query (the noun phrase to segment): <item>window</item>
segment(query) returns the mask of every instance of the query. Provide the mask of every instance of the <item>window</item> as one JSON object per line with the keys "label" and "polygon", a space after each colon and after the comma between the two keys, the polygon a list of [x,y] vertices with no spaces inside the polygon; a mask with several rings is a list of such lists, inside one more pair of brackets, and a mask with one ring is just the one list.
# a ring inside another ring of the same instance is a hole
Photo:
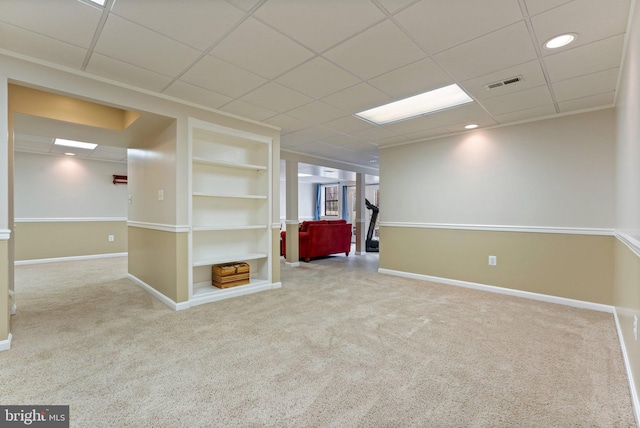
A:
{"label": "window", "polygon": [[324,216],[339,216],[339,186],[324,186]]}

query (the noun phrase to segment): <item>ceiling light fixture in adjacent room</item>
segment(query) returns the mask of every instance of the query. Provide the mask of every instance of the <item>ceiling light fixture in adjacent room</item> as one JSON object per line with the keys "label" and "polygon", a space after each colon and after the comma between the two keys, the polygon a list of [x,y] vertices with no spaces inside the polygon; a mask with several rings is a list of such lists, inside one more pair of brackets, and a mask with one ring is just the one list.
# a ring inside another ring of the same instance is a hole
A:
{"label": "ceiling light fixture in adjacent room", "polygon": [[67,152],[63,154],[66,154],[64,155],[71,156],[75,156],[75,153]]}
{"label": "ceiling light fixture in adjacent room", "polygon": [[313,175],[306,173],[298,173],[298,177],[310,177]]}
{"label": "ceiling light fixture in adjacent room", "polygon": [[382,125],[407,119],[432,113],[465,104],[474,101],[469,95],[467,95],[456,83],[448,86],[437,89],[364,111],[355,115],[360,118],[378,125]]}
{"label": "ceiling light fixture in adjacent room", "polygon": [[97,144],[77,141],[57,138],[54,141],[54,145],[64,146],[77,148],[91,150],[95,149],[97,146]]}
{"label": "ceiling light fixture in adjacent room", "polygon": [[578,34],[572,33],[568,33],[560,35],[554,37],[549,40],[544,44],[545,48],[550,49],[554,49],[562,47],[567,45],[573,42],[576,38]]}
{"label": "ceiling light fixture in adjacent room", "polygon": [[469,124],[464,127],[466,129],[474,129],[479,127],[479,125],[477,124]]}

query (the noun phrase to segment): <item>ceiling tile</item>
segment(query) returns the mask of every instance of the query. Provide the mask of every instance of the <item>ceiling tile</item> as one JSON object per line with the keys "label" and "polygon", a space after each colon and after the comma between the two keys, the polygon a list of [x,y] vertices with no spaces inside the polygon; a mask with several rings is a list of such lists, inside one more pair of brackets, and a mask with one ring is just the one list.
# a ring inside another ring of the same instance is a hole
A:
{"label": "ceiling tile", "polygon": [[165,94],[189,101],[194,103],[213,108],[219,108],[233,99],[221,94],[198,87],[182,81],[174,81],[164,92]]}
{"label": "ceiling tile", "polygon": [[277,79],[280,84],[296,90],[315,98],[321,98],[358,83],[360,79],[334,65],[322,57],[317,57],[301,65]]}
{"label": "ceiling tile", "polygon": [[290,111],[287,114],[294,117],[309,123],[316,123],[321,124],[336,119],[345,115],[345,112],[337,109],[325,103],[318,101],[316,101]]}
{"label": "ceiling tile", "polygon": [[[572,32],[578,34],[578,38],[563,50],[586,44],[625,32],[629,10],[629,0],[575,0],[559,7],[531,18],[533,28],[541,48],[545,42],[553,37],[563,33]],[[557,49],[551,50],[543,48],[543,54],[557,52]]]}
{"label": "ceiling tile", "polygon": [[144,1],[115,1],[112,11],[116,14],[167,36],[171,38],[201,50],[206,49],[239,21],[244,13],[230,4],[220,1],[203,1],[189,7],[182,2],[172,1],[157,1],[152,4]]}
{"label": "ceiling tile", "polygon": [[500,115],[515,111],[524,110],[553,103],[548,87],[545,85],[489,99],[483,101],[482,105],[492,114]]}
{"label": "ceiling tile", "polygon": [[520,22],[513,25],[445,51],[435,56],[436,61],[458,80],[465,80],[500,70],[500,69],[514,66],[538,58],[533,46],[525,22]]}
{"label": "ceiling tile", "polygon": [[205,56],[186,72],[182,75],[180,79],[188,83],[231,97],[239,97],[260,86],[267,82],[267,80],[233,65],[210,56]]}
{"label": "ceiling tile", "polygon": [[389,13],[394,13],[400,9],[409,5],[416,2],[418,0],[379,0],[379,2]]}
{"label": "ceiling tile", "polygon": [[465,105],[411,119],[406,120],[383,126],[397,134],[406,134],[463,122],[474,122],[488,119],[487,113],[476,103],[470,103]]}
{"label": "ceiling tile", "polygon": [[434,128],[418,132],[404,135],[409,141],[414,142],[431,138],[439,136],[443,136],[450,133],[446,128],[442,127],[437,127],[439,128]]}
{"label": "ceiling tile", "polygon": [[40,35],[20,28],[0,22],[0,48],[6,49],[36,58],[69,67],[78,69],[82,66],[87,50],[83,48]]}
{"label": "ceiling tile", "polygon": [[545,117],[557,114],[555,108],[553,104],[549,104],[541,106],[530,109],[517,111],[518,112],[510,112],[505,114],[499,115],[494,115],[494,118],[500,123],[506,123],[526,120]]}
{"label": "ceiling tile", "polygon": [[252,104],[260,106],[282,113],[313,101],[313,99],[303,94],[292,89],[287,88],[274,82],[270,82],[265,85],[260,87],[244,96],[241,99]]}
{"label": "ceiling tile", "polygon": [[1,0],[0,5],[0,20],[60,41],[66,42],[80,47],[89,48],[102,14],[102,8],[90,6],[79,1],[23,0]]}
{"label": "ceiling tile", "polygon": [[18,151],[36,152],[45,153],[49,153],[52,147],[52,138],[47,138],[39,137],[33,138],[30,136],[26,136],[22,137],[15,134],[14,138],[15,150]]}
{"label": "ceiling tile", "polygon": [[479,125],[477,126],[479,127],[474,129],[480,129],[488,127],[497,125],[498,123],[497,121],[489,117],[484,118],[471,121],[473,122],[467,121],[458,123],[445,126],[445,129],[450,132],[470,132],[464,127],[471,123]]}
{"label": "ceiling tile", "polygon": [[374,142],[385,139],[391,138],[398,137],[398,134],[384,127],[379,126],[375,126],[362,131],[353,132],[352,135],[360,141],[367,142]]}
{"label": "ceiling tile", "polygon": [[395,100],[364,82],[355,86],[346,89],[324,98],[323,101],[335,107],[350,113],[355,113],[382,105]]}
{"label": "ceiling tile", "polygon": [[399,29],[390,21],[385,21],[326,52],[324,56],[363,79],[368,79],[415,61],[424,57],[424,52],[417,46]]}
{"label": "ceiling tile", "polygon": [[470,7],[469,2],[461,1],[435,1],[424,0],[398,13],[395,17],[399,23],[411,33],[416,41],[430,54],[434,54],[524,19],[518,1],[508,0],[484,0],[480,2],[474,2],[475,7]]}
{"label": "ceiling tile", "polygon": [[171,82],[171,78],[162,75],[106,56],[97,53],[93,53],[87,66],[86,71],[100,76],[142,88],[158,92]]}
{"label": "ceiling tile", "polygon": [[341,132],[345,132],[348,133],[360,131],[367,129],[373,128],[375,125],[351,115],[350,115],[325,123],[323,126],[331,128]]}
{"label": "ceiling tile", "polygon": [[525,0],[526,7],[529,15],[535,15],[548,10],[559,6],[563,4],[570,2],[574,0]]}
{"label": "ceiling tile", "polygon": [[615,90],[618,78],[619,68],[608,70],[558,82],[553,84],[553,88],[557,101],[560,102],[613,91]]}
{"label": "ceiling tile", "polygon": [[620,66],[624,36],[616,36],[586,45],[581,46],[552,55],[543,58],[544,63],[545,62],[549,76],[552,82],[564,80],[613,68]]}
{"label": "ceiling tile", "polygon": [[277,112],[239,100],[235,100],[219,108],[223,111],[258,121],[262,121],[273,116],[277,115]]}
{"label": "ceiling tile", "polygon": [[[513,67],[508,68],[476,78],[462,82],[462,86],[470,95],[479,100],[483,100],[547,84],[546,79],[539,61],[535,60]],[[521,76],[522,80],[516,83],[499,87],[489,90],[485,89],[486,84],[502,81],[517,76]]]}
{"label": "ceiling tile", "polygon": [[320,127],[311,127],[288,134],[281,137],[281,145],[288,148],[295,147],[311,143],[317,143],[323,138],[335,134],[335,131]]}
{"label": "ceiling tile", "polygon": [[364,29],[385,17],[383,13],[369,0],[319,0],[269,0],[259,8],[255,14],[260,19],[308,47],[319,53],[342,41],[348,37]]}
{"label": "ceiling tile", "polygon": [[402,136],[393,136],[395,137],[383,138],[375,141],[375,143],[371,143],[381,147],[391,145],[395,145],[405,143],[410,141],[408,137]]}
{"label": "ceiling tile", "polygon": [[226,0],[230,3],[243,10],[244,11],[248,11],[254,7],[257,4],[259,0]]}
{"label": "ceiling tile", "polygon": [[281,114],[265,120],[266,124],[267,123],[281,128],[281,134],[283,135],[303,129],[309,127],[309,124],[303,121],[285,114]]}
{"label": "ceiling tile", "polygon": [[272,79],[310,58],[313,53],[279,33],[254,19],[249,18],[212,50],[211,54],[221,59],[264,77]]}
{"label": "ceiling tile", "polygon": [[99,145],[87,156],[91,159],[99,160],[100,159],[105,160],[109,160],[122,161],[127,159],[127,148],[119,148]]}
{"label": "ceiling tile", "polygon": [[609,92],[607,93],[599,94],[578,99],[557,103],[561,112],[567,112],[580,110],[604,106],[613,106],[615,98],[615,92]]}
{"label": "ceiling tile", "polygon": [[446,86],[454,83],[450,77],[430,58],[426,58],[379,76],[368,81],[368,83],[395,98],[398,99],[422,93],[434,89]]}
{"label": "ceiling tile", "polygon": [[95,48],[95,52],[150,70],[169,76],[174,76],[181,72],[198,57],[199,52],[194,49],[133,23],[111,14],[105,25]]}

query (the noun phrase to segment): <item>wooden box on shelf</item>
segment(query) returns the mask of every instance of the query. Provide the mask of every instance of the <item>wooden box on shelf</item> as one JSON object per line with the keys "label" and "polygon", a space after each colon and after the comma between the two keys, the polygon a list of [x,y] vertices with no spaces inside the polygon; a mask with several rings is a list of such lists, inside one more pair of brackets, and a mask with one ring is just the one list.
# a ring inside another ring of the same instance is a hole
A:
{"label": "wooden box on shelf", "polygon": [[247,284],[250,282],[250,264],[242,262],[238,262],[236,263],[229,263],[212,266],[212,285],[222,289]]}

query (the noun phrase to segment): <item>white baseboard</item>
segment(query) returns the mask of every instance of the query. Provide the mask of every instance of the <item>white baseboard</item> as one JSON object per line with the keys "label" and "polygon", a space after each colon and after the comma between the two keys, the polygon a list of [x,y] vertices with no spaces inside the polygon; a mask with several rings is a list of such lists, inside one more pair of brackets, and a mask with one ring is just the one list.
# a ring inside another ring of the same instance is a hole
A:
{"label": "white baseboard", "polygon": [[8,338],[5,340],[0,341],[0,352],[10,350],[11,346],[12,339],[12,335],[13,334],[9,333]]}
{"label": "white baseboard", "polygon": [[444,278],[425,275],[379,268],[379,273],[409,278],[439,283],[484,291],[536,300],[568,306],[599,311],[609,313],[614,313],[614,307],[609,305],[600,304],[578,300],[512,289],[482,284]]}
{"label": "white baseboard", "polygon": [[189,302],[184,302],[178,303],[169,298],[158,291],[143,281],[128,272],[127,277],[154,297],[175,311],[187,309],[191,306]]}
{"label": "white baseboard", "polygon": [[289,267],[298,267],[300,266],[300,262],[285,262],[285,265]]}
{"label": "white baseboard", "polygon": [[75,256],[54,258],[25,260],[15,261],[13,265],[24,265],[46,263],[50,263],[70,261],[84,260],[91,259],[110,258],[115,257],[124,257],[128,255],[127,251],[120,253],[115,253],[99,254],[91,255]]}
{"label": "white baseboard", "polygon": [[619,321],[617,312],[614,307],[614,318],[623,358],[628,379],[635,419],[637,427],[640,427],[640,402],[634,379],[624,338]]}

